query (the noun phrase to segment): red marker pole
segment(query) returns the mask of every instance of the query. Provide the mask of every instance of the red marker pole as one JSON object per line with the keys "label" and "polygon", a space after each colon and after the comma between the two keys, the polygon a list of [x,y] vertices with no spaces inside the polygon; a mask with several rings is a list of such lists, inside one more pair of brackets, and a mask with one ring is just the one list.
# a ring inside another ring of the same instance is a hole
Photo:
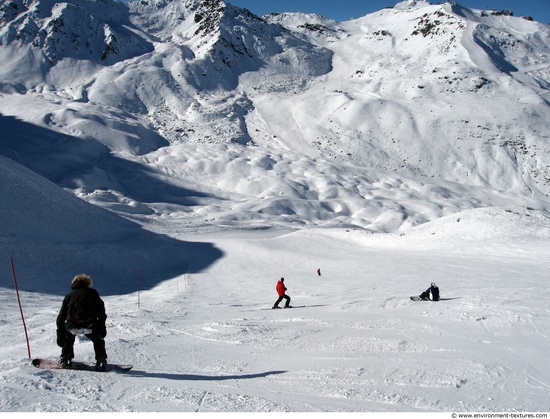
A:
{"label": "red marker pole", "polygon": [[140,271],[138,268],[138,308],[140,308],[140,285],[141,287],[140,281],[141,283],[140,278]]}
{"label": "red marker pole", "polygon": [[31,358],[31,353],[30,346],[27,329],[24,317],[23,311],[19,294],[18,285],[16,277],[13,259],[14,258],[10,257],[11,268],[14,281],[15,287],[16,292],[19,306],[22,320],[25,332],[26,339],[29,359]]}

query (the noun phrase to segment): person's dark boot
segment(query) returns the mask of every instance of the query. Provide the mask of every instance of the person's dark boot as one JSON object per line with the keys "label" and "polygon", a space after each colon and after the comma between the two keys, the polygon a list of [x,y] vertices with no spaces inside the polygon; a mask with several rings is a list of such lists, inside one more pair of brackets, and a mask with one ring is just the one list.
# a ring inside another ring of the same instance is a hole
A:
{"label": "person's dark boot", "polygon": [[72,360],[69,358],[64,357],[60,357],[59,362],[64,369],[68,369],[72,368]]}
{"label": "person's dark boot", "polygon": [[102,372],[106,371],[106,364],[107,366],[106,360],[97,360],[96,365],[96,371],[98,371]]}

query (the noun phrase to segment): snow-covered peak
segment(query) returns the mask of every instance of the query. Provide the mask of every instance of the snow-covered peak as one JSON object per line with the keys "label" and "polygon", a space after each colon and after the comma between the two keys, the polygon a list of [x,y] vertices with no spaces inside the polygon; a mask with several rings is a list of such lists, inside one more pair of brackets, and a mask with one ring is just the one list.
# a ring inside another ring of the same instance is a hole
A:
{"label": "snow-covered peak", "polygon": [[312,42],[322,46],[335,42],[349,35],[339,23],[318,14],[310,14],[293,12],[291,13],[272,13],[262,17],[271,23],[281,25],[298,35]]}
{"label": "snow-covered peak", "polygon": [[430,2],[427,0],[406,0],[396,4],[394,7],[395,10],[404,11],[414,9],[431,6]]}
{"label": "snow-covered peak", "polygon": [[128,3],[133,22],[155,38],[157,42],[167,42],[190,47],[199,55],[204,55],[220,35],[220,22],[225,14],[227,6],[225,2],[221,0],[200,1],[194,0],[180,0],[176,1],[156,0],[144,0],[146,1],[132,2]]}
{"label": "snow-covered peak", "polygon": [[87,0],[77,1],[71,0],[56,2],[49,0],[35,0],[31,1],[11,0],[3,3],[0,13],[0,42],[4,45],[12,45],[42,52],[42,56],[53,65],[67,58],[86,60],[103,65],[110,65],[149,51],[153,48],[129,23],[127,6],[110,0]]}

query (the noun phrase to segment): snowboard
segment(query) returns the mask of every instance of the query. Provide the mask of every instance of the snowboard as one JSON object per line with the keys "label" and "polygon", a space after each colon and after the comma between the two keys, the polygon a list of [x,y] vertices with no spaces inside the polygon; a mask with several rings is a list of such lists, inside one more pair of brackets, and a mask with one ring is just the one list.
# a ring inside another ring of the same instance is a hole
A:
{"label": "snowboard", "polygon": [[[38,368],[45,369],[62,369],[73,370],[92,371],[96,371],[95,365],[91,365],[83,362],[73,361],[71,368],[65,368],[57,361],[37,358],[32,360],[32,365]],[[120,372],[118,373],[126,372],[131,370],[133,366],[131,365],[107,364],[105,372]]]}
{"label": "snowboard", "polygon": [[412,296],[409,298],[413,301],[432,301],[434,300],[427,299],[423,299],[418,296]]}
{"label": "snowboard", "polygon": [[285,306],[281,307],[274,307],[270,309],[286,309],[299,308],[303,308],[307,306],[303,305],[300,305],[302,306],[293,306],[283,307]]}

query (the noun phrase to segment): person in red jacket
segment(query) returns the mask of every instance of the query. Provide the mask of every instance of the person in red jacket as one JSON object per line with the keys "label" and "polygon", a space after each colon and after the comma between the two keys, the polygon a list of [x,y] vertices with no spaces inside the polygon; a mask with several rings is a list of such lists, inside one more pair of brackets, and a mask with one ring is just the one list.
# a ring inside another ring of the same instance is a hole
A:
{"label": "person in red jacket", "polygon": [[289,308],[291,299],[288,295],[286,295],[287,288],[284,284],[284,278],[281,278],[278,282],[276,286],[276,290],[279,296],[277,300],[272,308],[275,309],[279,308],[278,305],[283,299],[286,299],[285,308]]}

